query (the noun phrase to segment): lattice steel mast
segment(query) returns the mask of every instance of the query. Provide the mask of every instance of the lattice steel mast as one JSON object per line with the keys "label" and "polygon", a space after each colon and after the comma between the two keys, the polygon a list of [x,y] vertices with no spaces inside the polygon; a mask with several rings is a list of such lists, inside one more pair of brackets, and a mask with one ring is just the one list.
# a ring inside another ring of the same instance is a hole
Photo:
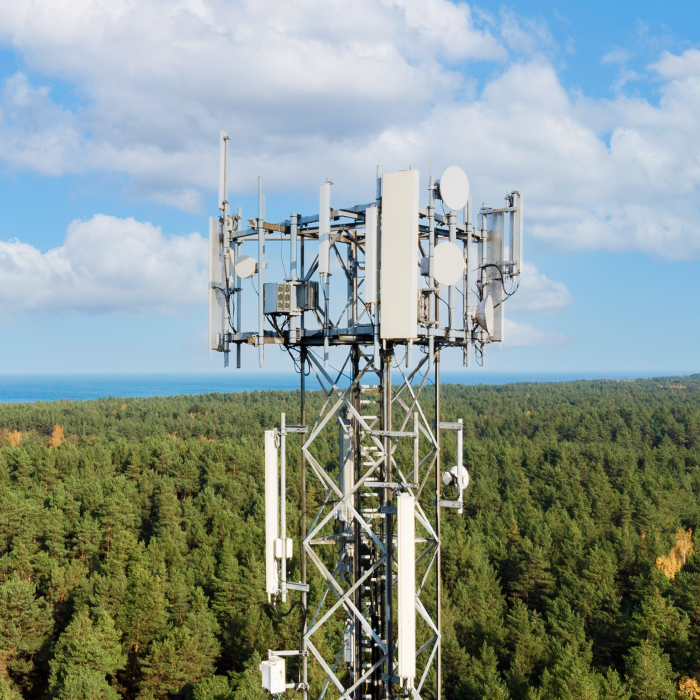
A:
{"label": "lattice steel mast", "polygon": [[[333,209],[329,180],[320,186],[319,213],[303,216],[294,213],[282,223],[267,223],[261,178],[258,190],[258,217],[244,226],[241,211],[230,215],[227,194],[228,136],[221,134],[220,215],[210,219],[209,346],[225,354],[225,365],[234,344],[239,368],[244,344],[258,347],[258,363],[263,367],[265,345],[281,345],[292,356],[301,378],[300,426],[290,426],[282,413],[279,429],[266,432],[266,586],[269,599],[285,603],[291,592],[300,596],[304,627],[299,649],[274,651],[261,666],[264,686],[275,695],[292,688],[307,698],[337,697],[370,700],[406,695],[416,698],[441,698],[441,508],[454,508],[461,513],[468,476],[462,464],[462,422],[443,423],[440,414],[440,356],[447,348],[462,348],[466,366],[472,345],[480,362],[486,345],[504,340],[504,301],[518,288],[521,260],[522,196],[509,191],[504,208],[478,211],[479,229],[472,227],[469,184],[462,170],[451,165],[436,185],[430,178],[427,207],[420,207],[419,172],[412,169],[383,175],[378,167],[376,199],[368,203]],[[287,562],[292,556],[292,543],[286,532],[286,438],[289,433],[301,433],[301,581],[287,581]],[[265,281],[266,245],[277,244],[289,247],[290,275],[279,282]],[[243,280],[258,275],[257,328],[243,331]],[[441,431],[457,433],[457,464],[443,474],[440,461]],[[314,375],[326,400],[309,422],[306,376]],[[338,461],[323,459],[320,446],[328,432],[338,430]],[[308,562],[325,583],[320,598],[309,602]],[[299,656],[297,681],[287,683],[284,658]],[[309,488],[322,495],[311,523],[307,522]],[[314,658],[322,671],[309,675],[309,656]],[[446,215],[435,213],[436,197],[449,209]],[[245,247],[257,250],[257,258],[243,254]],[[443,487],[452,491],[453,500],[443,499]],[[331,352],[341,369],[330,368]],[[461,208],[464,222],[456,222]]]}

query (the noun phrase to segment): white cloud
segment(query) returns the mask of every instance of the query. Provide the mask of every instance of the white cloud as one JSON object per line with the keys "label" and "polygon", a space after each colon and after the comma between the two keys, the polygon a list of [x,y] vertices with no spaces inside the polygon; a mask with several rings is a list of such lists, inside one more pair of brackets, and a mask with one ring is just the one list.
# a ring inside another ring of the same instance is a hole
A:
{"label": "white cloud", "polygon": [[573,297],[564,283],[559,281],[551,280],[544,274],[539,271],[534,264],[524,261],[522,268],[521,282],[516,294],[506,302],[507,314],[512,311],[529,313],[541,315],[552,315],[561,311],[573,301]]}
{"label": "white cloud", "polygon": [[533,346],[544,347],[557,347],[571,342],[571,338],[563,334],[552,331],[545,331],[536,328],[526,323],[518,322],[506,318],[506,322],[505,347],[512,347]]}
{"label": "white cloud", "polygon": [[[220,128],[232,135],[230,191],[252,193],[260,173],[269,192],[309,188],[310,195],[327,175],[335,181],[335,198],[363,201],[373,194],[372,175],[377,162],[388,170],[413,164],[426,171],[430,129],[436,172],[455,161],[467,168],[475,197],[492,202],[514,186],[526,195],[526,233],[554,246],[575,250],[637,250],[670,258],[700,257],[700,234],[696,204],[700,190],[700,51],[692,49],[678,55],[664,53],[649,69],[659,81],[660,103],[616,94],[612,99],[595,100],[566,91],[553,64],[556,48],[546,26],[505,12],[495,19],[448,0],[336,0],[263,0],[259,2],[218,0],[112,0],[62,0],[54,2],[29,1],[0,4],[0,38],[20,52],[28,71],[74,84],[79,106],[61,106],[49,90],[19,72],[5,83],[0,124],[0,155],[9,169],[27,169],[49,174],[103,170],[127,173],[144,196],[194,212],[201,208],[202,190],[215,190],[217,174],[217,138]],[[496,69],[479,94],[467,73],[470,62],[492,60]],[[602,60],[620,64],[627,55],[615,50]],[[621,72],[617,87],[640,76]]]}
{"label": "white cloud", "polygon": [[145,314],[153,311],[172,314],[180,313],[183,305],[200,303],[206,299],[206,241],[198,234],[166,237],[158,227],[129,218],[123,219],[99,214],[87,221],[76,220],[69,225],[63,246],[44,253],[31,245],[16,240],[0,241],[0,307],[5,317],[11,317],[18,312],[31,311],[57,312],[75,310],[109,313]]}

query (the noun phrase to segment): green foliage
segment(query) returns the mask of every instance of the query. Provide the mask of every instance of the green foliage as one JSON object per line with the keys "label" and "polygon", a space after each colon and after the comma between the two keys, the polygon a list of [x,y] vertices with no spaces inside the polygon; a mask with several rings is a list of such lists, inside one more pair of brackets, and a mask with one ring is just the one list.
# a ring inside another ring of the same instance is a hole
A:
{"label": "green foliage", "polygon": [[101,698],[108,700],[119,697],[118,693],[108,684],[107,677],[113,677],[116,672],[124,667],[126,660],[121,648],[120,641],[121,633],[115,627],[114,620],[105,612],[100,613],[95,625],[91,619],[88,609],[84,608],[75,614],[63,633],[58,638],[50,665],[49,691],[52,697],[62,700],[78,700],[84,698]]}
{"label": "green foliage", "polygon": [[[298,391],[244,394],[0,405],[0,700],[93,699],[264,700],[258,667],[270,648],[295,648],[301,622],[298,610],[283,619],[272,612],[264,594],[262,461],[262,434],[286,411],[289,422],[298,422]],[[472,477],[463,516],[446,510],[443,520],[443,669],[446,700],[523,700],[552,699],[629,700],[676,697],[679,680],[700,678],[700,556],[692,554],[672,579],[656,568],[657,559],[669,556],[679,529],[700,531],[700,377],[629,382],[589,382],[491,387],[443,386],[443,420],[465,420],[465,462]],[[298,543],[299,507],[298,437],[288,438],[288,530]],[[332,470],[337,460],[337,431],[329,427],[315,446],[317,459]],[[343,631],[341,621],[315,637],[316,647],[330,654]],[[444,433],[442,464],[454,464],[454,437]],[[316,509],[325,493],[309,477],[309,509]],[[320,394],[309,393],[306,407],[311,415],[324,401]],[[64,429],[63,444],[48,446],[56,424]],[[324,588],[311,574],[311,606]],[[322,668],[309,661],[312,685],[323,678]],[[297,678],[296,658],[288,657],[287,681]],[[19,447],[10,444],[9,430],[23,433]],[[298,547],[289,576],[299,577]],[[397,461],[408,455],[400,445]]]}

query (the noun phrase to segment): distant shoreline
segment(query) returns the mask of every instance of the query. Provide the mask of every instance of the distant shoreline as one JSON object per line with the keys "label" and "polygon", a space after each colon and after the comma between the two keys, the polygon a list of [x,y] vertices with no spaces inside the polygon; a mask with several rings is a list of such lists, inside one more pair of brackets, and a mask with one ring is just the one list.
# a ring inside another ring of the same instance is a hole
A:
{"label": "distant shoreline", "polygon": [[[194,373],[37,374],[0,375],[0,403],[27,403],[41,401],[76,400],[80,401],[111,397],[138,398],[219,393],[237,393],[259,391],[296,391],[299,387],[299,376],[291,372],[230,370],[226,372]],[[557,383],[571,381],[634,381],[638,379],[666,379],[693,376],[690,372],[677,373],[660,371],[650,372],[492,372],[485,370],[466,369],[462,370],[443,370],[441,377],[443,384],[486,385],[502,385],[520,383]],[[311,376],[306,379],[309,391],[319,389],[315,378]],[[347,385],[347,378],[340,383]]]}

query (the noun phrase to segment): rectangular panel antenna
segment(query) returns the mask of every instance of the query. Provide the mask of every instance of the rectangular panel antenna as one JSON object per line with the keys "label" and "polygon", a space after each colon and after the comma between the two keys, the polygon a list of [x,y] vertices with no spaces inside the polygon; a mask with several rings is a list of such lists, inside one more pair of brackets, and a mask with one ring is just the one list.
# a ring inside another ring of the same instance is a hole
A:
{"label": "rectangular panel antenna", "polygon": [[485,269],[486,293],[490,292],[494,306],[494,331],[490,339],[495,342],[504,342],[504,292],[501,274],[498,270],[503,268],[503,263],[505,255],[504,244],[504,212],[497,212],[487,215],[487,240],[486,263],[493,266]]}
{"label": "rectangular panel antenna", "polygon": [[208,300],[209,322],[208,327],[209,349],[214,350],[223,350],[223,345],[221,337],[225,332],[225,312],[226,304],[224,292],[224,257],[223,246],[219,230],[219,219],[210,216],[209,225],[209,260],[208,273],[209,281]]}
{"label": "rectangular panel antenna", "polygon": [[419,170],[409,170],[385,174],[383,178],[382,195],[381,228],[380,310],[381,316],[380,333],[381,339],[417,339],[418,289],[418,224],[419,202]]}
{"label": "rectangular panel antenna", "polygon": [[[351,492],[354,484],[354,471],[355,467],[353,457],[353,445],[352,422],[348,420],[347,413],[340,414],[339,418],[342,423],[339,427],[339,484],[344,497]],[[346,506],[342,506],[340,515],[342,521],[350,523],[353,519],[350,511]]]}
{"label": "rectangular panel antenna", "polygon": [[331,207],[330,206],[331,184],[328,180],[320,186],[319,221],[319,253],[318,270],[320,274],[329,274],[330,254]]}
{"label": "rectangular panel antenna", "polygon": [[279,494],[278,471],[278,451],[275,439],[275,430],[265,431],[265,550],[266,572],[266,590],[269,602],[272,595],[277,595],[279,588],[279,581],[278,564],[275,555],[275,541],[279,536]]}
{"label": "rectangular panel antenna", "polygon": [[513,274],[519,274],[521,270],[522,242],[523,234],[523,197],[517,192],[513,192],[513,204],[516,208],[516,212],[511,214],[511,258],[514,262]]}
{"label": "rectangular panel antenna", "polygon": [[416,653],[415,646],[416,642],[415,587],[415,498],[405,492],[397,498],[397,576],[398,598],[398,675],[402,678],[413,679],[416,675]]}
{"label": "rectangular panel antenna", "polygon": [[377,302],[378,227],[379,209],[374,205],[367,208],[365,212],[365,269],[364,298],[365,304],[372,304]]}

